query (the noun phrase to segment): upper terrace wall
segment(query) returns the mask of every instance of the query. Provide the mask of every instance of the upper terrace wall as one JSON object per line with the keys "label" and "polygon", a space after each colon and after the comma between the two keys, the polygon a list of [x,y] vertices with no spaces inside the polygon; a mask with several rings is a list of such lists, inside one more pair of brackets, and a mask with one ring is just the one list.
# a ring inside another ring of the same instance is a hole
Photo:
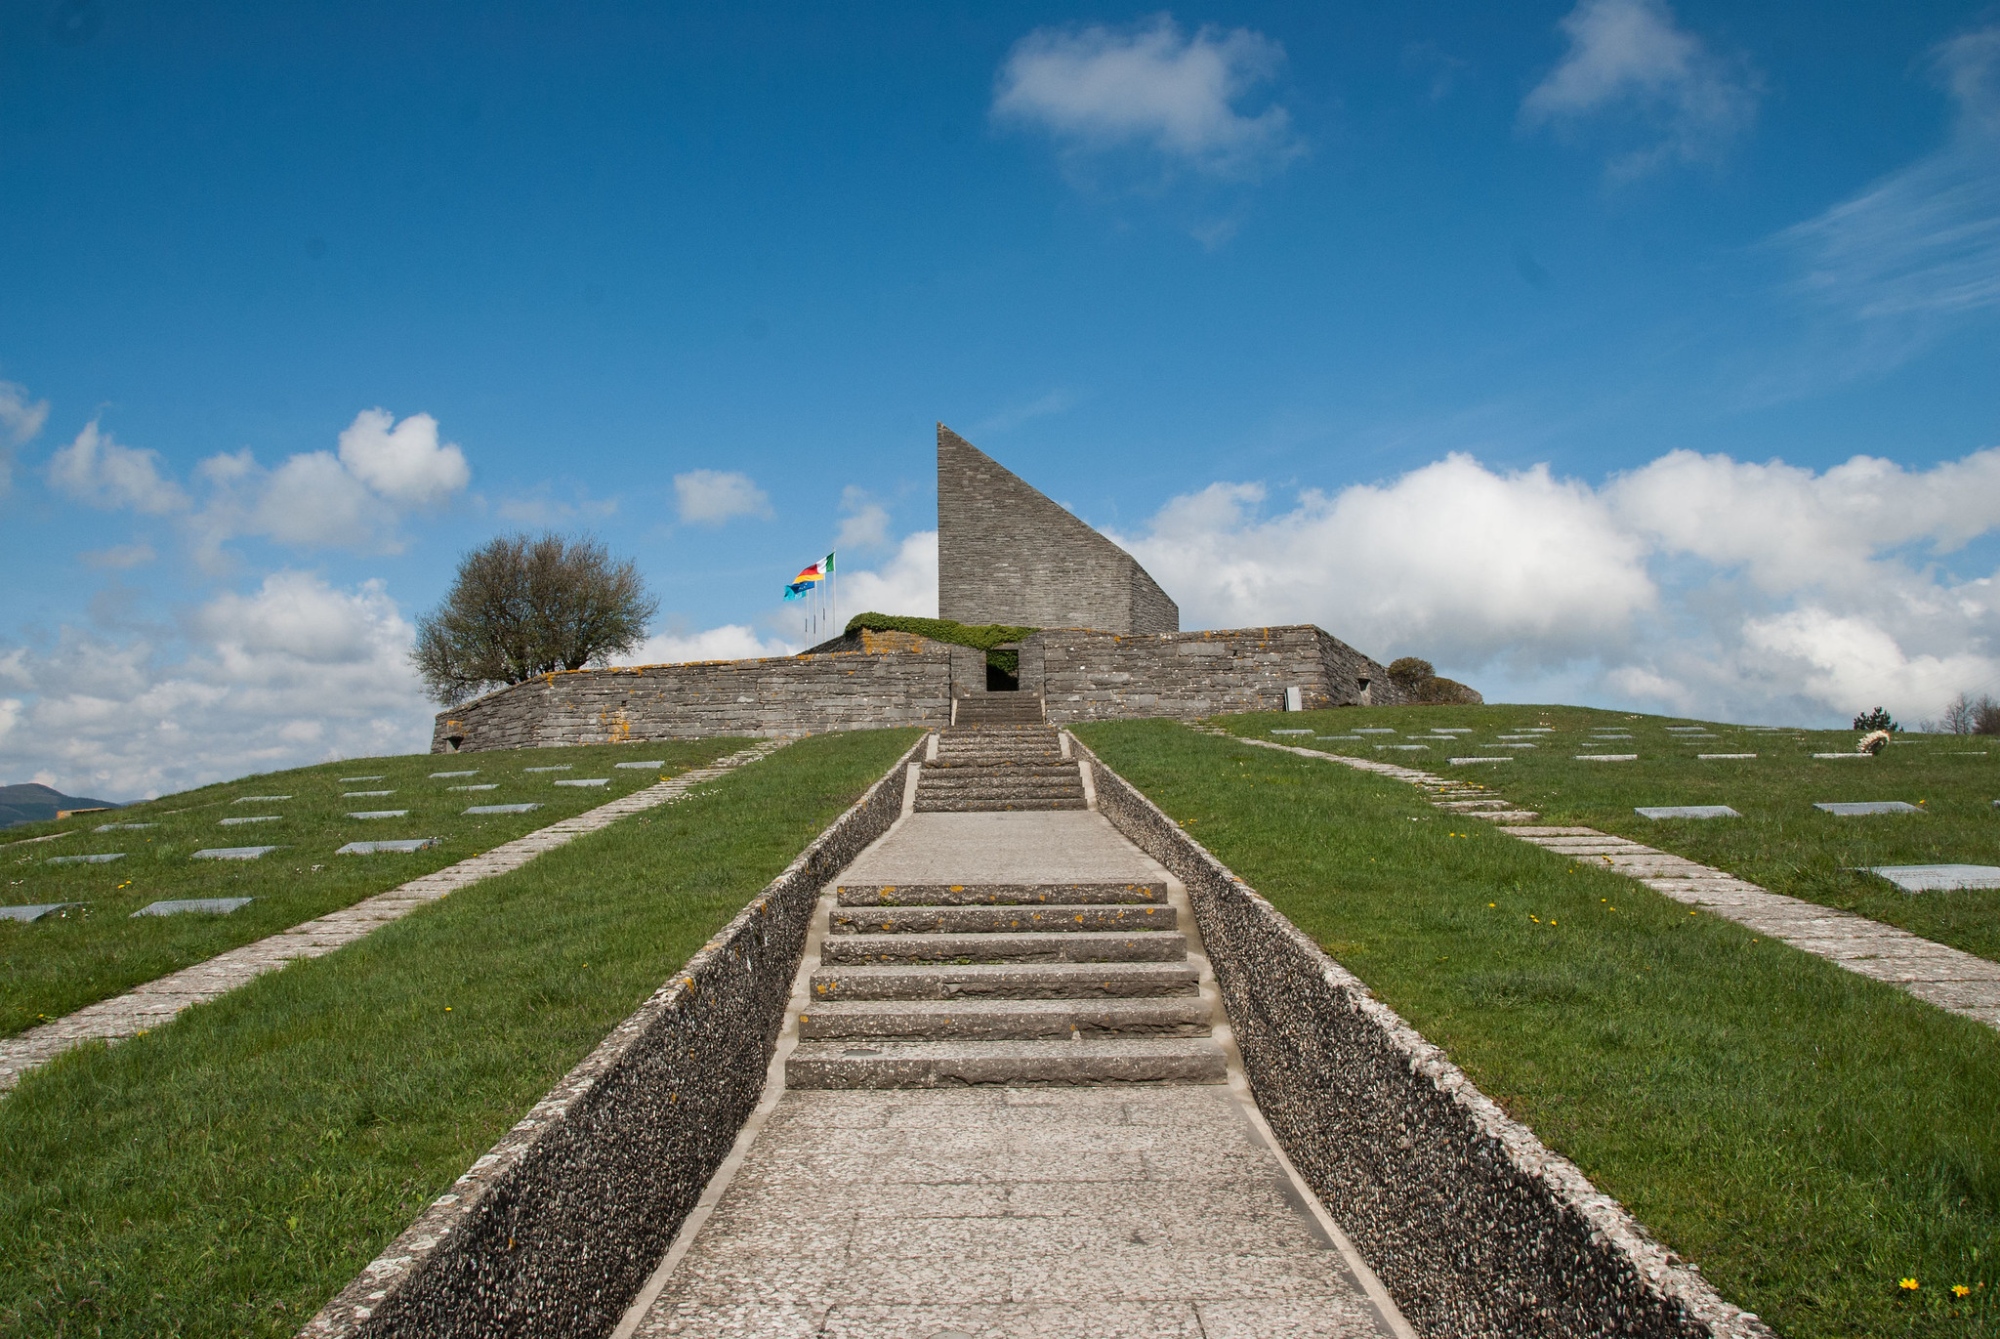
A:
{"label": "upper terrace wall", "polygon": [[1043,693],[1049,720],[1054,723],[1149,716],[1196,718],[1227,712],[1285,710],[1285,689],[1297,686],[1305,709],[1361,704],[1396,705],[1403,700],[1381,665],[1312,624],[1128,637],[1089,629],[1049,629],[1028,638],[1021,647],[1021,690]]}
{"label": "upper terrace wall", "polygon": [[862,635],[860,649],[789,657],[583,670],[545,675],[496,691],[439,714],[434,730],[433,753],[717,736],[757,736],[948,723],[952,690],[952,648],[916,636],[873,632]]}
{"label": "upper terrace wall", "polygon": [[[950,723],[951,698],[985,692],[985,653],[900,633],[858,633],[856,649],[761,659],[574,671],[546,675],[484,696],[438,715],[433,753],[732,735],[758,736]],[[1355,704],[1396,705],[1403,700],[1381,665],[1311,624],[1201,632],[1122,635],[1085,629],[1052,629],[1033,635],[1020,645],[1020,689],[1043,695],[1051,723],[1139,717],[1197,718],[1227,712],[1284,710],[1286,688],[1297,687],[1305,709]]]}

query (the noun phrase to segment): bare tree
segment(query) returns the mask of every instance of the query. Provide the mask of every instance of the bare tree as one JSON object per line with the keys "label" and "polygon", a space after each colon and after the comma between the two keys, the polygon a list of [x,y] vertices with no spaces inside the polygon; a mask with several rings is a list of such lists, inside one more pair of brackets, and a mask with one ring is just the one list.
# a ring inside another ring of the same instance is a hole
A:
{"label": "bare tree", "polygon": [[517,535],[499,537],[465,556],[442,606],[419,619],[412,658],[434,700],[448,706],[491,688],[520,682],[540,674],[598,664],[639,644],[657,607],[632,561],[614,563],[604,545],[589,536],[572,542],[552,533],[535,538]]}

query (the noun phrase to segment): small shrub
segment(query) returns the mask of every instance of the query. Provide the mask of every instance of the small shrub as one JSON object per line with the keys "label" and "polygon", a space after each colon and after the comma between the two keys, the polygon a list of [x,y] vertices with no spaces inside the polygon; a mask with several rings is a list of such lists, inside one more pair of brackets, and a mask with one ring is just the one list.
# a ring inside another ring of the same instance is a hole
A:
{"label": "small shrub", "polygon": [[1408,692],[1415,692],[1426,682],[1436,677],[1433,664],[1416,656],[1398,658],[1387,667],[1387,674],[1392,683]]}

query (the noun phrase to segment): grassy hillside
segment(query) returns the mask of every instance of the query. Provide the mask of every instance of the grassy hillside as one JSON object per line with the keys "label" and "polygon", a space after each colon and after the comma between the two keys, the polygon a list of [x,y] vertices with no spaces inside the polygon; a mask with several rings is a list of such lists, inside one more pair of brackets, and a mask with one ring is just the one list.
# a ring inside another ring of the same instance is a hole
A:
{"label": "grassy hillside", "polygon": [[[116,810],[11,830],[0,850],[6,884],[0,905],[78,903],[31,923],[0,919],[0,1036],[5,1036],[359,900],[736,750],[749,740],[709,739],[683,742],[359,759],[249,777]],[[251,896],[252,903],[228,915],[131,916],[152,901]],[[337,856],[337,849],[352,840],[439,838],[437,846],[416,853]],[[280,848],[255,861],[194,860],[199,849],[272,844]],[[526,814],[468,816],[468,807],[527,802],[541,806]],[[75,855],[122,853],[112,864],[70,863]],[[350,813],[408,809],[408,817],[363,820]],[[554,785],[560,778],[601,778],[604,787]],[[660,762],[658,769],[619,767],[633,761]],[[268,822],[224,823],[246,817],[276,819]]]}
{"label": "grassy hillside", "polygon": [[326,958],[295,964],[132,1042],[78,1051],[31,1075],[0,1106],[0,1333],[11,1335],[289,1335],[778,872],[917,737],[909,730],[830,735],[806,740],[698,790],[696,796],[585,837],[514,872],[458,892]]}
{"label": "grassy hillside", "polygon": [[[1459,778],[1476,779],[1554,823],[1582,823],[1731,871],[1775,892],[1853,911],[1984,957],[2000,961],[2000,889],[1909,894],[1866,871],[1882,864],[2000,863],[2000,738],[1902,735],[1874,759],[1854,757],[1855,732],[1758,729],[1564,707],[1491,706],[1475,708],[1363,709],[1231,717],[1219,722],[1232,731],[1343,753],[1405,763]],[[1813,808],[1817,801],[1900,800],[1922,809],[1916,816],[1835,817]],[[1743,815],[1741,819],[1653,821],[1634,813],[1634,807],[1725,803]],[[1451,756],[1504,754],[1513,761],[1452,766]],[[1580,761],[1578,754],[1638,754],[1634,762]],[[1449,743],[1429,736],[1439,727],[1472,729]],[[1310,729],[1313,737],[1274,736],[1272,730]],[[1703,759],[1699,755],[1755,753],[1754,759]],[[1395,735],[1357,734],[1357,730],[1395,729]],[[1816,759],[1815,753],[1840,753],[1841,759]],[[1551,732],[1504,740],[1539,728]]]}
{"label": "grassy hillside", "polygon": [[[1454,1059],[1486,1091],[1736,1299],[1790,1336],[2000,1335],[2000,1269],[2000,1035],[1709,915],[1698,915],[1628,880],[1513,840],[1481,823],[1434,810],[1413,787],[1329,763],[1251,747],[1161,721],[1079,726],[1077,733]],[[1416,709],[1390,721],[1450,724],[1451,709]],[[1339,724],[1362,724],[1367,715],[1340,711]]]}

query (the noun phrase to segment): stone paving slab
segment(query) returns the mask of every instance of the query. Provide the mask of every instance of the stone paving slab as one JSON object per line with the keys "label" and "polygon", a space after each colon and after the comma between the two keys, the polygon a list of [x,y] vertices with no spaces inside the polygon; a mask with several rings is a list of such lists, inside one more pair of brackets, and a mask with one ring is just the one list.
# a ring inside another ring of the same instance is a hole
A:
{"label": "stone paving slab", "polygon": [[678,799],[694,786],[769,755],[789,740],[766,740],[700,768],[650,786],[337,911],[141,985],[124,994],[91,1005],[0,1042],[0,1095],[14,1088],[24,1074],[90,1039],[116,1042],[163,1025],[184,1008],[214,999],[294,960],[325,955],[420,907],[486,878],[522,867],[536,856],[625,817]]}
{"label": "stone paving slab", "polygon": [[1144,1088],[785,1093],[706,1223],[635,1330],[639,1336],[773,1336],[1052,1337],[1257,1335],[1384,1336],[1395,1333],[1315,1218],[1291,1195],[1281,1167],[1225,1086]]}
{"label": "stone paving slab", "polygon": [[[2000,1028],[2000,965],[1865,917],[1772,892],[1724,871],[1583,827],[1508,827],[1498,829],[1559,854],[1593,859],[1674,900],[1709,911],[1855,973],[1897,987],[1919,999],[1991,1027]],[[1257,739],[1238,739],[1244,743],[1338,763],[1434,790],[1446,783],[1434,775],[1410,768]],[[1576,841],[1604,843],[1604,854],[1586,853]]]}

